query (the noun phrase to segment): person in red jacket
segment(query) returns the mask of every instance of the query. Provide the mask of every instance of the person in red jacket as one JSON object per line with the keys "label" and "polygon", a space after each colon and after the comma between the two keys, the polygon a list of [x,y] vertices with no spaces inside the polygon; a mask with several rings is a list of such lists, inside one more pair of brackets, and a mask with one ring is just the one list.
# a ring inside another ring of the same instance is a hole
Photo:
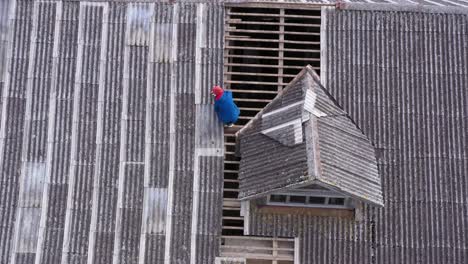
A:
{"label": "person in red jacket", "polygon": [[227,126],[231,128],[238,119],[240,112],[239,108],[237,106],[234,102],[232,96],[232,92],[228,91],[224,91],[220,86],[214,86],[212,90],[212,95],[215,96],[215,101],[214,108],[217,115],[220,120]]}

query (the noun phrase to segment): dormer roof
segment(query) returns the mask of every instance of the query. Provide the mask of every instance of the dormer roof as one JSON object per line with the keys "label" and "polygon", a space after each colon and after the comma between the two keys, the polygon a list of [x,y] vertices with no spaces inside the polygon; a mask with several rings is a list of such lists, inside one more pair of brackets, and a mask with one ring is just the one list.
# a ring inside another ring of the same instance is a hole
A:
{"label": "dormer roof", "polygon": [[320,83],[319,77],[311,67],[307,65],[296,77],[277,97],[261,111],[242,129],[237,134],[237,153],[241,156],[241,160],[239,169],[240,199],[251,199],[260,197],[276,191],[292,189],[313,184],[318,184],[329,189],[348,195],[356,199],[378,206],[383,206],[382,187],[373,145],[346,112],[338,105],[336,101]]}

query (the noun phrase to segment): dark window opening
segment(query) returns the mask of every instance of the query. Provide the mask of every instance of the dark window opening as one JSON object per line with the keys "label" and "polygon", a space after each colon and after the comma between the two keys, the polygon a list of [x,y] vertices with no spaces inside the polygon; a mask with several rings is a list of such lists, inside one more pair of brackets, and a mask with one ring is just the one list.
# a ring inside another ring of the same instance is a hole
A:
{"label": "dark window opening", "polygon": [[309,199],[309,203],[312,204],[325,204],[325,197],[318,197],[310,196]]}

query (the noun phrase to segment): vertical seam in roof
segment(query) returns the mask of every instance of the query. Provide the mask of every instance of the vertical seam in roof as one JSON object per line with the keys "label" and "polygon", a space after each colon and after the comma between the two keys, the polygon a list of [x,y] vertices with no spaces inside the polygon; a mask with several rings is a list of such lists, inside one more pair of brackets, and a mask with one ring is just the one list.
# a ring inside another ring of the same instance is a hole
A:
{"label": "vertical seam in roof", "polygon": [[93,263],[93,261],[96,245],[96,228],[97,224],[99,207],[100,178],[101,155],[98,155],[102,152],[103,144],[102,136],[103,138],[104,115],[105,78],[106,74],[105,69],[107,55],[108,31],[109,24],[108,20],[109,12],[109,8],[108,3],[105,3],[103,7],[103,25],[101,39],[100,62],[99,80],[97,112],[96,145],[96,150],[94,174],[93,184],[92,203],[90,229],[89,228],[88,254],[87,263]]}
{"label": "vertical seam in roof", "polygon": [[[19,187],[19,193],[17,203],[18,204],[15,211],[15,219],[13,233],[13,237],[10,254],[10,263],[14,264],[16,261],[15,253],[20,242],[20,218],[21,200],[24,198],[22,194],[25,187],[23,183],[25,175],[24,169],[25,167],[28,146],[23,142],[27,142],[29,137],[29,132],[27,123],[31,121],[30,113],[32,106],[32,95],[34,72],[33,74],[35,63],[37,38],[38,22],[39,2],[34,2],[32,21],[32,28],[30,40],[29,58],[27,74],[26,95],[26,103],[24,120],[23,125],[24,130],[23,133],[21,162],[19,163],[20,169],[20,174],[18,183]],[[3,105],[6,105],[5,101]]]}
{"label": "vertical seam in roof", "polygon": [[328,51],[327,44],[327,37],[326,30],[328,21],[327,20],[327,10],[331,10],[332,8],[333,7],[322,6],[320,10],[321,14],[320,36],[320,81],[323,86],[323,87],[327,87],[327,83],[326,82],[327,78],[326,75],[328,70],[327,67],[327,62],[325,58],[328,56],[327,51]]}
{"label": "vertical seam in roof", "polygon": [[120,135],[120,154],[119,152],[120,161],[119,161],[117,202],[115,226],[114,243],[112,262],[114,264],[118,264],[120,259],[120,247],[122,223],[122,212],[124,191],[125,173],[125,167],[127,156],[126,148],[128,120],[128,106],[129,100],[128,96],[130,83],[129,69],[130,59],[130,46],[128,42],[131,23],[128,22],[128,8],[125,15],[127,22],[125,26],[124,56],[123,62],[124,62],[123,76],[122,91],[122,108],[120,124],[121,128]]}
{"label": "vertical seam in roof", "polygon": [[[13,29],[15,24],[14,22],[15,18],[16,6],[16,1],[12,1],[9,12],[8,17],[8,35],[7,39],[10,40],[8,46],[7,51],[6,49],[5,56],[7,61],[7,65],[4,69],[4,73],[0,73],[0,74],[4,74],[4,78],[5,82],[4,83],[3,94],[0,95],[3,99],[2,108],[0,113],[2,114],[0,122],[0,161],[3,161],[4,153],[5,140],[6,126],[5,128],[7,117],[6,113],[7,109],[7,104],[5,99],[8,97],[11,80],[10,75],[9,69],[11,64],[13,60],[13,52],[14,40],[13,42],[14,31]],[[7,57],[10,56],[11,58]]]}
{"label": "vertical seam in roof", "polygon": [[54,34],[52,72],[51,89],[49,103],[48,120],[48,124],[46,156],[46,174],[44,180],[44,189],[42,195],[41,209],[38,238],[38,242],[35,259],[35,264],[40,264],[43,251],[42,250],[44,246],[47,215],[48,206],[49,186],[51,182],[52,166],[52,160],[55,131],[56,99],[56,89],[58,76],[57,75],[59,61],[58,48],[59,50],[60,40],[59,36],[61,29],[61,24],[63,6],[63,2],[56,2],[56,12]]}
{"label": "vertical seam in roof", "polygon": [[174,183],[175,149],[175,101],[175,88],[176,82],[175,75],[177,64],[176,66],[177,54],[177,40],[179,4],[175,2],[173,10],[173,22],[171,59],[172,65],[171,64],[170,97],[170,108],[169,131],[169,164],[168,187],[168,198],[166,216],[166,222],[164,263],[171,264],[170,254],[171,250],[172,220],[174,193]]}
{"label": "vertical seam in roof", "polygon": [[[193,197],[192,209],[191,230],[191,237],[190,264],[196,264],[196,235],[198,230],[197,227],[199,200],[200,169],[199,162],[200,153],[199,152],[198,146],[195,146],[194,162]],[[200,60],[201,52],[201,47],[203,24],[203,10],[206,6],[203,4],[198,4],[196,12],[196,31],[195,54],[195,104],[199,104],[201,101],[201,78],[200,74],[201,70]],[[195,139],[197,140],[199,138],[200,130],[199,126],[195,126]],[[196,122],[194,123],[198,124],[199,115],[195,115]]]}
{"label": "vertical seam in roof", "polygon": [[[151,160],[152,136],[152,107],[153,93],[154,79],[151,65],[154,64],[154,56],[155,58],[154,49],[155,43],[154,39],[156,23],[155,18],[156,14],[151,18],[149,46],[149,54],[147,64],[146,104],[145,119],[145,133],[144,166],[144,182],[143,187],[144,191],[143,196],[142,225],[141,223],[140,242],[138,263],[143,264],[145,263],[146,239],[146,235],[148,231],[147,222],[149,206],[150,207],[155,205],[147,204],[146,203],[150,202],[148,189],[150,188]],[[149,5],[151,10],[155,11],[155,4],[153,3]]]}
{"label": "vertical seam in roof", "polygon": [[84,26],[84,9],[86,3],[80,1],[78,20],[78,46],[76,58],[75,81],[74,85],[72,122],[71,134],[71,143],[70,160],[68,188],[66,207],[65,219],[62,250],[61,263],[66,263],[66,254],[62,254],[68,250],[71,228],[70,209],[73,202],[72,199],[72,194],[73,186],[75,183],[75,177],[73,176],[74,166],[75,166],[74,162],[76,158],[76,153],[78,142],[77,134],[79,114],[78,112],[79,106],[79,97],[81,85],[81,76],[84,44],[83,40]]}

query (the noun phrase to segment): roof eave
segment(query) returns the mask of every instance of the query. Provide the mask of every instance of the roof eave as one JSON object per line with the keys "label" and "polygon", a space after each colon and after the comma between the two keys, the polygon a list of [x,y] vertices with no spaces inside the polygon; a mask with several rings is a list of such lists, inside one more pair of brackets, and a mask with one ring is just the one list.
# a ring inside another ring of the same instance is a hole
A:
{"label": "roof eave", "polygon": [[373,206],[380,207],[384,207],[383,199],[379,199],[378,201],[369,199],[365,197],[360,196],[348,191],[338,187],[322,179],[317,179],[316,185],[317,184],[321,186],[341,193],[349,196],[352,197],[352,198],[371,205]]}

